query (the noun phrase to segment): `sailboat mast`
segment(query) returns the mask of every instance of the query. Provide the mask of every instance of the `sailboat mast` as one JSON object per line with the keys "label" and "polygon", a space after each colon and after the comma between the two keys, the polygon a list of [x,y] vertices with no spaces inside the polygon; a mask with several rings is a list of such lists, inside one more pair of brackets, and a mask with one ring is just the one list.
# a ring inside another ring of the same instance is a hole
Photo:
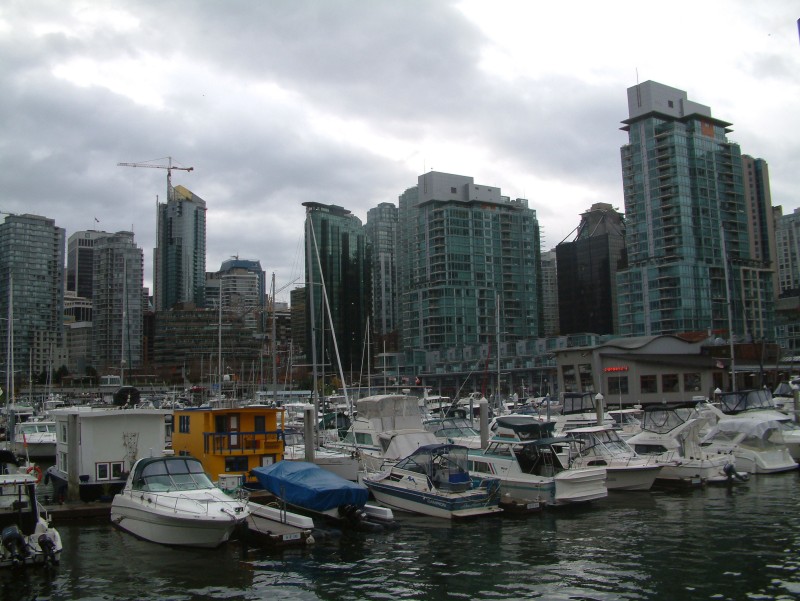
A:
{"label": "sailboat mast", "polygon": [[273,401],[277,401],[277,391],[278,387],[277,382],[277,357],[276,330],[275,297],[275,272],[272,273],[271,288],[271,343],[272,367],[273,397]]}

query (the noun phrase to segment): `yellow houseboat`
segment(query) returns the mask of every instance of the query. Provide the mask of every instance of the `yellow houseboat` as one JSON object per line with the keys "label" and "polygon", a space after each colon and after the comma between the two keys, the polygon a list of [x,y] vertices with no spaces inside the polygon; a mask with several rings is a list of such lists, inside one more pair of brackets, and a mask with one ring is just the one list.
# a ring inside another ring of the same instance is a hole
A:
{"label": "yellow houseboat", "polygon": [[284,447],[284,409],[261,406],[240,406],[231,401],[212,408],[206,407],[175,409],[174,414],[174,428],[172,444],[175,455],[190,455],[201,461],[206,472],[215,480],[222,476],[242,475],[247,483],[250,469],[269,465],[282,459]]}

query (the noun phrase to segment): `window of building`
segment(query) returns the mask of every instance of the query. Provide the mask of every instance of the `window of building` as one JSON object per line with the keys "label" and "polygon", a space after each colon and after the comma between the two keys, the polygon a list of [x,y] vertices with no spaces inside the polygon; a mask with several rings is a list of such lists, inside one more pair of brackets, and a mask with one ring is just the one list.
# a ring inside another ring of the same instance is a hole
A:
{"label": "window of building", "polygon": [[123,477],[124,471],[124,462],[111,462],[111,479],[119,479]]}
{"label": "window of building", "polygon": [[628,376],[610,376],[608,379],[608,391],[609,395],[617,395],[628,394]]}
{"label": "window of building", "polygon": [[110,480],[110,474],[109,463],[96,463],[96,480],[99,481]]}
{"label": "window of building", "polygon": [[179,433],[189,433],[190,431],[189,427],[190,423],[190,415],[179,415]]}
{"label": "window of building", "polygon": [[577,383],[575,369],[574,365],[566,365],[562,367],[562,376],[564,388],[564,391],[569,392],[573,392],[577,391]]}
{"label": "window of building", "polygon": [[244,472],[248,471],[248,457],[244,456],[234,456],[230,457],[225,457],[225,472]]}
{"label": "window of building", "polygon": [[686,373],[683,375],[684,385],[684,392],[699,392],[701,387],[701,377],[700,373]]}
{"label": "window of building", "polygon": [[580,364],[579,369],[581,386],[581,390],[585,392],[594,392],[594,385],[591,364]]}
{"label": "window of building", "polygon": [[662,374],[662,392],[679,392],[679,378],[677,374]]}
{"label": "window of building", "polygon": [[654,393],[658,393],[657,379],[657,375],[641,375],[640,378],[640,389],[642,394]]}
{"label": "window of building", "polygon": [[266,416],[260,415],[262,416],[254,416],[254,432],[266,432]]}

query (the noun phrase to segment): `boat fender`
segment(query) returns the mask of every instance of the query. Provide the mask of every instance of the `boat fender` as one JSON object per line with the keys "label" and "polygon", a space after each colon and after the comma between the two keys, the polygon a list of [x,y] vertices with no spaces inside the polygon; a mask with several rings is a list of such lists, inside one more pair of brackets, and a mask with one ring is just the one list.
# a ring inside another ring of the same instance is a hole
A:
{"label": "boat fender", "polygon": [[43,476],[42,468],[37,465],[34,465],[27,468],[26,473],[30,474],[34,474],[36,477],[36,483],[38,484],[42,482]]}

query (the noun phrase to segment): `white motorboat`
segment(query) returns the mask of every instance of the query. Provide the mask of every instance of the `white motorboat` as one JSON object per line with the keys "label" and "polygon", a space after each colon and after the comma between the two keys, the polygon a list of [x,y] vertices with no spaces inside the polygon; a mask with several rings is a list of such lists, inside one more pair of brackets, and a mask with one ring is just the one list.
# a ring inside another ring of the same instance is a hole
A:
{"label": "white motorboat", "polygon": [[14,431],[13,449],[18,455],[34,459],[54,459],[56,455],[56,425],[55,420],[32,417],[26,421],[16,424]]}
{"label": "white motorboat", "polygon": [[736,459],[731,452],[709,452],[700,445],[700,432],[706,423],[706,419],[699,416],[695,408],[695,403],[669,404],[661,404],[644,407],[641,432],[628,439],[628,443],[638,455],[654,459],[663,466],[655,482],[666,485],[681,486],[701,486],[708,483],[730,482],[736,474]]}
{"label": "white motorboat", "polygon": [[363,481],[378,502],[394,509],[434,517],[452,519],[481,516],[501,512],[498,478],[471,476],[468,469],[468,448],[460,445],[446,444],[433,444],[419,447],[412,454],[396,463],[386,472],[366,476]]}
{"label": "white motorboat", "polygon": [[258,544],[281,547],[313,544],[315,540],[313,536],[314,523],[313,518],[295,513],[287,510],[283,507],[250,503],[248,506],[250,510],[247,520],[246,536],[248,541]]}
{"label": "white motorboat", "polygon": [[[577,427],[583,427],[601,424],[613,426],[614,420],[608,412],[604,410],[602,403],[598,403],[596,396],[590,392],[562,392],[561,397],[562,407],[560,413],[551,416],[549,420],[555,422],[555,433],[560,436],[567,431]],[[604,412],[598,417],[598,409]],[[543,413],[542,408],[538,408],[540,415]]]}
{"label": "white motorboat", "polygon": [[111,508],[112,523],[138,537],[161,544],[200,547],[216,547],[228,540],[236,528],[243,525],[250,512],[246,503],[232,498],[214,485],[205,473],[199,460],[188,456],[165,456],[139,459],[134,465],[122,491],[114,496]]}
{"label": "white motorboat", "polygon": [[606,485],[607,472],[605,466],[594,466],[575,468],[562,462],[563,448],[570,446],[570,438],[553,438],[554,422],[543,422],[532,416],[513,416],[498,417],[495,422],[494,434],[485,450],[469,450],[470,472],[499,477],[502,496],[501,503],[521,501],[525,503],[540,503],[552,506],[560,506],[586,502],[606,497],[608,493]]}
{"label": "white motorboat", "polygon": [[571,457],[573,467],[605,466],[607,473],[606,485],[609,490],[649,490],[663,467],[652,458],[639,457],[633,450],[620,436],[616,429],[606,425],[577,428],[568,431],[567,435],[578,443],[576,451]]}
{"label": "white motorboat", "polygon": [[736,458],[736,467],[750,473],[765,474],[795,470],[798,466],[783,439],[783,424],[768,414],[760,411],[731,418],[719,420],[702,439],[701,445],[711,452],[732,453]]}
{"label": "white motorboat", "polygon": [[424,428],[432,433],[443,443],[447,442],[464,446],[476,449],[481,448],[481,442],[480,433],[473,427],[470,419],[461,417],[434,417],[423,421]]}
{"label": "white motorboat", "polygon": [[62,551],[62,542],[58,531],[50,525],[49,516],[39,503],[36,495],[37,475],[21,470],[13,453],[8,450],[0,450],[0,568],[41,564],[58,564]]}

